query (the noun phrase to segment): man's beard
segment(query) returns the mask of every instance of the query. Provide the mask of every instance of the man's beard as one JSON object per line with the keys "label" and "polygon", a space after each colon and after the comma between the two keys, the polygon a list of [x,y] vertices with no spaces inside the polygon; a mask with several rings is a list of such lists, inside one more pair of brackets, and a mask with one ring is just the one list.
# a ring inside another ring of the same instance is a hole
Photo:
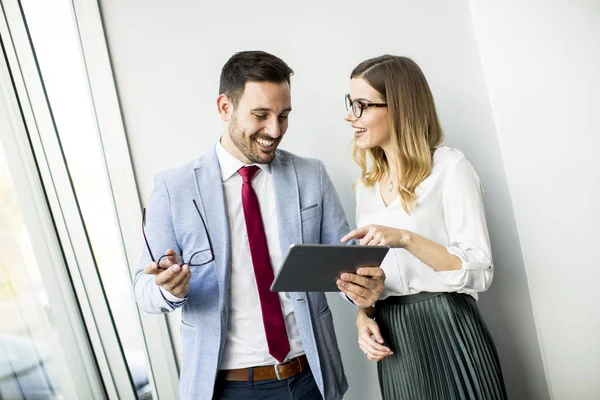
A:
{"label": "man's beard", "polygon": [[274,139],[269,136],[258,132],[246,137],[243,132],[239,131],[238,132],[237,117],[234,112],[232,116],[232,120],[228,128],[228,133],[233,143],[246,158],[253,163],[264,164],[270,163],[274,158],[275,154],[275,150],[281,140],[281,136],[275,140],[274,149],[271,153],[266,154],[257,146],[255,139],[258,138],[263,138],[270,141]]}

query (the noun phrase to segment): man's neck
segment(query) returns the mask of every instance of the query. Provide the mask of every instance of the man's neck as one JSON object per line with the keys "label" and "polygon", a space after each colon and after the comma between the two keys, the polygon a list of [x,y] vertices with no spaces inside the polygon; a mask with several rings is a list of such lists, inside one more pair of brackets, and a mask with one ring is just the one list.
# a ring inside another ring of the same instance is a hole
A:
{"label": "man's neck", "polygon": [[245,164],[253,164],[235,145],[231,140],[228,133],[224,133],[220,138],[220,142],[224,149],[230,153],[234,157]]}

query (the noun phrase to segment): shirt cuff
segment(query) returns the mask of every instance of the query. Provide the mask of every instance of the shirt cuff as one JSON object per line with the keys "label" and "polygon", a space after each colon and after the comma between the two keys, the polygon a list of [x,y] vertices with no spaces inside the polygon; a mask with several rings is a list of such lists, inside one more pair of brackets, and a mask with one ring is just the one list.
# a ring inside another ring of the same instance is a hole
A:
{"label": "shirt cuff", "polygon": [[462,264],[461,269],[491,270],[492,270],[493,266],[491,262],[487,257],[483,256],[477,257],[457,247],[453,246],[445,246],[447,251],[451,254],[459,258]]}
{"label": "shirt cuff", "polygon": [[457,291],[467,291],[482,292],[487,290],[491,283],[493,275],[493,266],[490,260],[486,257],[482,255],[478,257],[474,254],[470,252],[464,251],[456,247],[448,246],[446,248],[449,253],[459,258],[462,264],[461,269],[449,271],[437,271],[438,275],[446,285]]}
{"label": "shirt cuff", "polygon": [[171,302],[174,303],[179,303],[183,302],[186,298],[187,296],[183,298],[178,298],[180,297],[175,296],[168,291],[164,289],[161,287],[159,287],[160,290],[163,296],[166,300]]}

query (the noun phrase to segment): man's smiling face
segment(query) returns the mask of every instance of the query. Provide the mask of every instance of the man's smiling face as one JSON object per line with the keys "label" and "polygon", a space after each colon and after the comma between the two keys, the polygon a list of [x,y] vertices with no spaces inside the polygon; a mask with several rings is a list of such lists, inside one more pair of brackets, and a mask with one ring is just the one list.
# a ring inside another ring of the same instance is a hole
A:
{"label": "man's smiling face", "polygon": [[[288,82],[275,83],[271,82],[257,82],[249,81],[246,85],[237,105],[232,109],[227,128],[229,138],[224,138],[224,146],[237,158],[246,163],[270,163],[274,158],[276,149],[281,141],[288,127],[288,116],[291,111],[291,91]],[[235,147],[227,146],[229,139]]]}

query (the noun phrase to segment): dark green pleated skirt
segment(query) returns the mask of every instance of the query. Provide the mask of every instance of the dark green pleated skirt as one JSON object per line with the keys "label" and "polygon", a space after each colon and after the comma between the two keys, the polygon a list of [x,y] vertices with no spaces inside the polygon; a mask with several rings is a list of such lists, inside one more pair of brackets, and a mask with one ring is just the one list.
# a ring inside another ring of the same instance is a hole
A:
{"label": "dark green pleated skirt", "polygon": [[376,318],[387,345],[394,351],[393,355],[378,362],[378,374],[383,400],[437,400],[456,399],[491,400],[507,398],[499,360],[494,343],[472,296],[455,293],[420,293],[414,295],[391,297],[376,303]]}

